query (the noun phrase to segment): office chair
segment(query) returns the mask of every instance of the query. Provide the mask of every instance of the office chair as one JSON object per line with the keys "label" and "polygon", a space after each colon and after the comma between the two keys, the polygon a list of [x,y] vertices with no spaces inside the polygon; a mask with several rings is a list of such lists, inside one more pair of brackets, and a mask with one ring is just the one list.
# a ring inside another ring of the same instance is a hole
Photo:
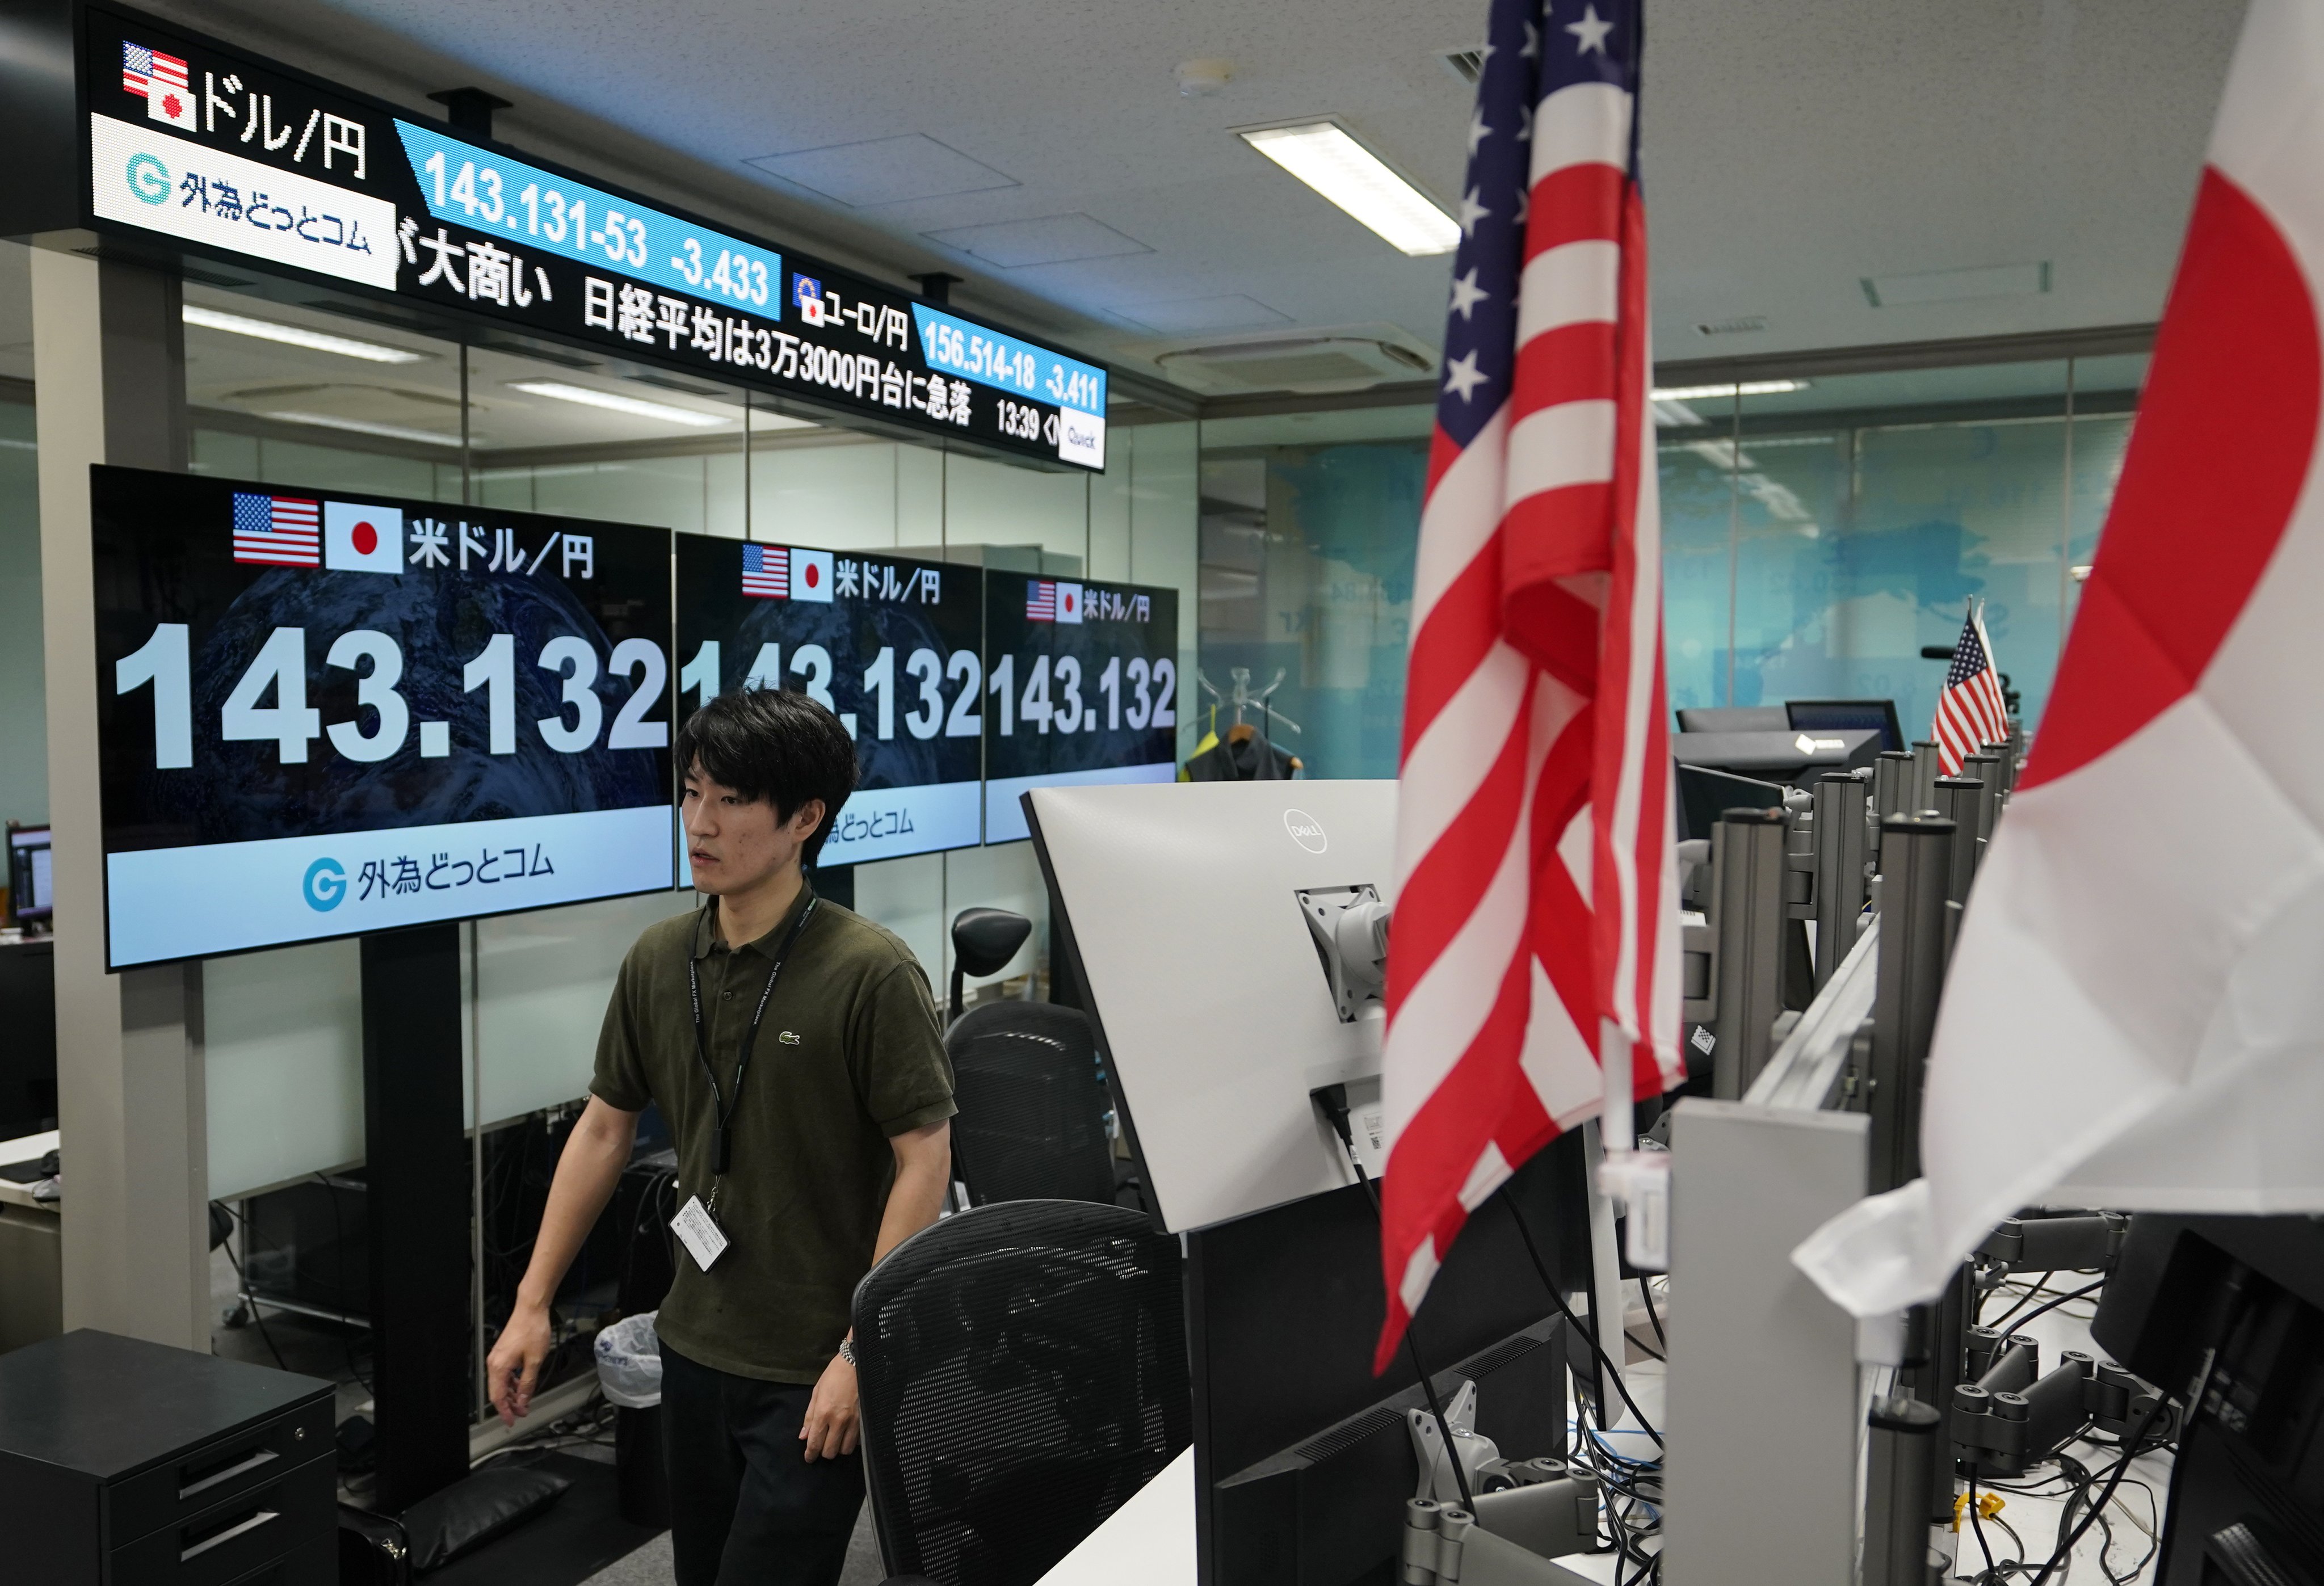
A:
{"label": "office chair", "polygon": [[1138,1212],[1043,1199],[982,1206],[944,1220],[898,1246],[856,1288],[853,1310],[865,1463],[884,1566],[892,1577],[919,1576],[939,1586],[1031,1586],[1190,1443],[1192,1414],[1177,1241]]}
{"label": "office chair", "polygon": [[1001,909],[982,907],[964,909],[955,917],[950,929],[954,960],[949,987],[948,1019],[962,1018],[965,976],[982,977],[997,973],[1013,958],[1031,934],[1032,923],[1027,917]]}
{"label": "office chair", "polygon": [[1117,1190],[1113,1154],[1104,1123],[1107,1099],[1099,1077],[1093,1035],[1085,1013],[1053,1004],[1006,1001],[980,1005],[953,1023],[944,1039],[954,1075],[955,1116],[951,1128],[955,1176],[966,1188],[971,1204],[1035,1199],[1112,1203]]}

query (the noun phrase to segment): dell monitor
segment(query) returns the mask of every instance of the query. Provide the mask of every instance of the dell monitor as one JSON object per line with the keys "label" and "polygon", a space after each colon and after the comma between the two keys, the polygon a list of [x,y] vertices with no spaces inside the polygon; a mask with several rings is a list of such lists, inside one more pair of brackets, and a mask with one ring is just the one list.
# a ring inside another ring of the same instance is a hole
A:
{"label": "dell monitor", "polygon": [[1339,1142],[1309,1098],[1317,1087],[1345,1083],[1361,1148],[1377,1131],[1384,1007],[1375,1000],[1342,1012],[1305,917],[1308,893],[1320,904],[1368,887],[1380,902],[1394,903],[1394,781],[1337,781],[1038,786],[1027,796],[1033,839],[1068,948],[1146,1185],[1168,1231],[1200,1228],[1354,1183]]}
{"label": "dell monitor", "polygon": [[1823,699],[1788,701],[1784,707],[1789,730],[1816,735],[1851,730],[1874,730],[1881,733],[1880,751],[1901,751],[1906,748],[1893,699]]}
{"label": "dell monitor", "polygon": [[48,925],[53,918],[53,892],[50,827],[46,826],[21,826],[11,824],[7,830],[9,867],[9,916],[15,925]]}
{"label": "dell monitor", "polygon": [[[1377,1176],[1384,1146],[1379,1095],[1383,1009],[1361,980],[1363,931],[1344,929],[1395,899],[1393,781],[1332,781],[1036,787],[1024,799],[1063,954],[1081,986],[1120,1118],[1161,1226],[1185,1236],[1200,1586],[1341,1586],[1392,1569],[1418,1471],[1407,1416],[1424,1402],[1411,1360],[1401,1353],[1376,1378],[1371,1358],[1386,1311],[1377,1214],[1312,1093],[1344,1085],[1358,1152]],[[1480,1430],[1515,1460],[1563,1452],[1569,1340],[1526,1243],[1529,1233],[1551,1283],[1575,1293],[1587,1284],[1587,1213],[1580,1136],[1568,1133],[1525,1162],[1475,1213],[1445,1255],[1412,1327],[1441,1397],[1477,1384]]]}

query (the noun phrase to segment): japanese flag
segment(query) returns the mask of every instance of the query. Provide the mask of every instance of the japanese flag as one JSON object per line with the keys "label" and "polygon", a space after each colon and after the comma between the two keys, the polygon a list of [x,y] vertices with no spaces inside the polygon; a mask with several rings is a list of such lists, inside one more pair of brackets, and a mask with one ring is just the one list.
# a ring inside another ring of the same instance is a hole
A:
{"label": "japanese flag", "polygon": [[327,569],[399,574],[403,570],[404,531],[401,509],[327,501],[324,504],[324,562]]}
{"label": "japanese flag", "polygon": [[1084,588],[1080,584],[1060,582],[1056,585],[1056,622],[1062,623],[1082,623]]}
{"label": "japanese flag", "polygon": [[163,63],[171,58],[156,56],[156,66],[146,93],[149,120],[167,123],[189,130],[197,130],[195,99],[185,82],[183,62],[176,62],[175,83],[170,80],[171,74]]}
{"label": "japanese flag", "polygon": [[833,553],[827,550],[815,550],[794,548],[789,550],[790,567],[788,598],[794,601],[829,603],[833,601]]}

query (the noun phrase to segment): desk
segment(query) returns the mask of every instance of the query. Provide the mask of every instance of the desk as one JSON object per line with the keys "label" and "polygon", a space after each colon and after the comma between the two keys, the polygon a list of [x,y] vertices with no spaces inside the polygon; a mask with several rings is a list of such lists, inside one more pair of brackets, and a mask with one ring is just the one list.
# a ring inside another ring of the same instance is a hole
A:
{"label": "desk", "polygon": [[[59,1203],[35,1201],[32,1185],[0,1179],[0,1353],[56,1335],[61,1329],[60,1215]],[[51,1131],[0,1143],[0,1166],[36,1160],[58,1146],[58,1135]]]}
{"label": "desk", "polygon": [[1198,1576],[1195,1535],[1194,1450],[1189,1446],[1042,1578],[1038,1586],[1195,1586]]}
{"label": "desk", "polygon": [[[49,1152],[60,1148],[60,1133],[52,1130],[0,1142],[0,1167],[36,1162]],[[0,1203],[54,1213],[58,1203],[36,1201],[32,1194],[33,1183],[18,1183],[0,1177]]]}
{"label": "desk", "polygon": [[[1196,1554],[1193,1452],[1191,1445],[1045,1575],[1038,1586],[1195,1586],[1200,1572]],[[1612,1585],[1618,1556],[1610,1552],[1601,1554],[1580,1554],[1556,1562],[1586,1581]]]}

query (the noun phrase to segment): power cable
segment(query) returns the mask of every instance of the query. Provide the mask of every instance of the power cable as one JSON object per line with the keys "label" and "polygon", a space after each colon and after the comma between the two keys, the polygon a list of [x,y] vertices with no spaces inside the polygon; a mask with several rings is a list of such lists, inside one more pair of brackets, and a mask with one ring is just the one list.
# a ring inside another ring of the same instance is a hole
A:
{"label": "power cable", "polygon": [[1982,1517],[1978,1500],[1978,1485],[1973,1464],[1968,1480],[1966,1506],[1972,1531],[1985,1563],[1985,1572],[1981,1580],[1990,1579],[1995,1573],[1997,1565],[1983,1530]]}
{"label": "power cable", "polygon": [[[2082,1520],[2061,1542],[2030,1585],[2045,1586],[2054,1572],[2111,1502],[2133,1459],[2137,1456],[2137,1446],[2166,1407],[2168,1401],[2158,1395],[2126,1442],[2125,1451],[2110,1472],[2107,1484]],[[2200,1390],[2193,1400],[2199,1406],[2202,1397]]]}
{"label": "power cable", "polygon": [[1652,1277],[1643,1274],[1639,1279],[1642,1297],[1648,1319],[1666,1358],[1669,1346],[1664,1326],[1656,1312],[1652,1295]]}
{"label": "power cable", "polygon": [[1498,1196],[1508,1207],[1534,1266],[1551,1299],[1571,1326],[1586,1340],[1601,1370],[1610,1379],[1623,1400],[1637,1421],[1640,1426],[1660,1449],[1666,1446],[1662,1436],[1638,1406],[1618,1369],[1603,1350],[1595,1329],[1580,1319],[1570,1307],[1544,1261],[1521,1209],[1508,1193],[1505,1183]]}
{"label": "power cable", "polygon": [[2016,1321],[2016,1326],[2022,1327],[2041,1316],[2075,1299],[2087,1296],[2104,1287],[2106,1280],[2102,1277],[2080,1288],[2058,1296],[2045,1304],[2026,1314]]}
{"label": "power cable", "polygon": [[[266,1326],[259,1305],[250,1292],[248,1280],[229,1240],[222,1246],[235,1273],[243,1293],[244,1303],[278,1368],[286,1371],[290,1370]],[[227,1205],[226,1209],[238,1223],[243,1221],[240,1214],[234,1207]],[[215,1203],[223,1206],[226,1203]]]}
{"label": "power cable", "polygon": [[[1415,1320],[1408,1317],[1404,1332],[1404,1343],[1443,1444],[1443,1451],[1462,1500],[1463,1508],[1474,1515],[1475,1505],[1449,1424],[1416,1343]],[[1377,1188],[1354,1151],[1343,1086],[1333,1086],[1316,1093],[1379,1222],[1385,1222]]]}

